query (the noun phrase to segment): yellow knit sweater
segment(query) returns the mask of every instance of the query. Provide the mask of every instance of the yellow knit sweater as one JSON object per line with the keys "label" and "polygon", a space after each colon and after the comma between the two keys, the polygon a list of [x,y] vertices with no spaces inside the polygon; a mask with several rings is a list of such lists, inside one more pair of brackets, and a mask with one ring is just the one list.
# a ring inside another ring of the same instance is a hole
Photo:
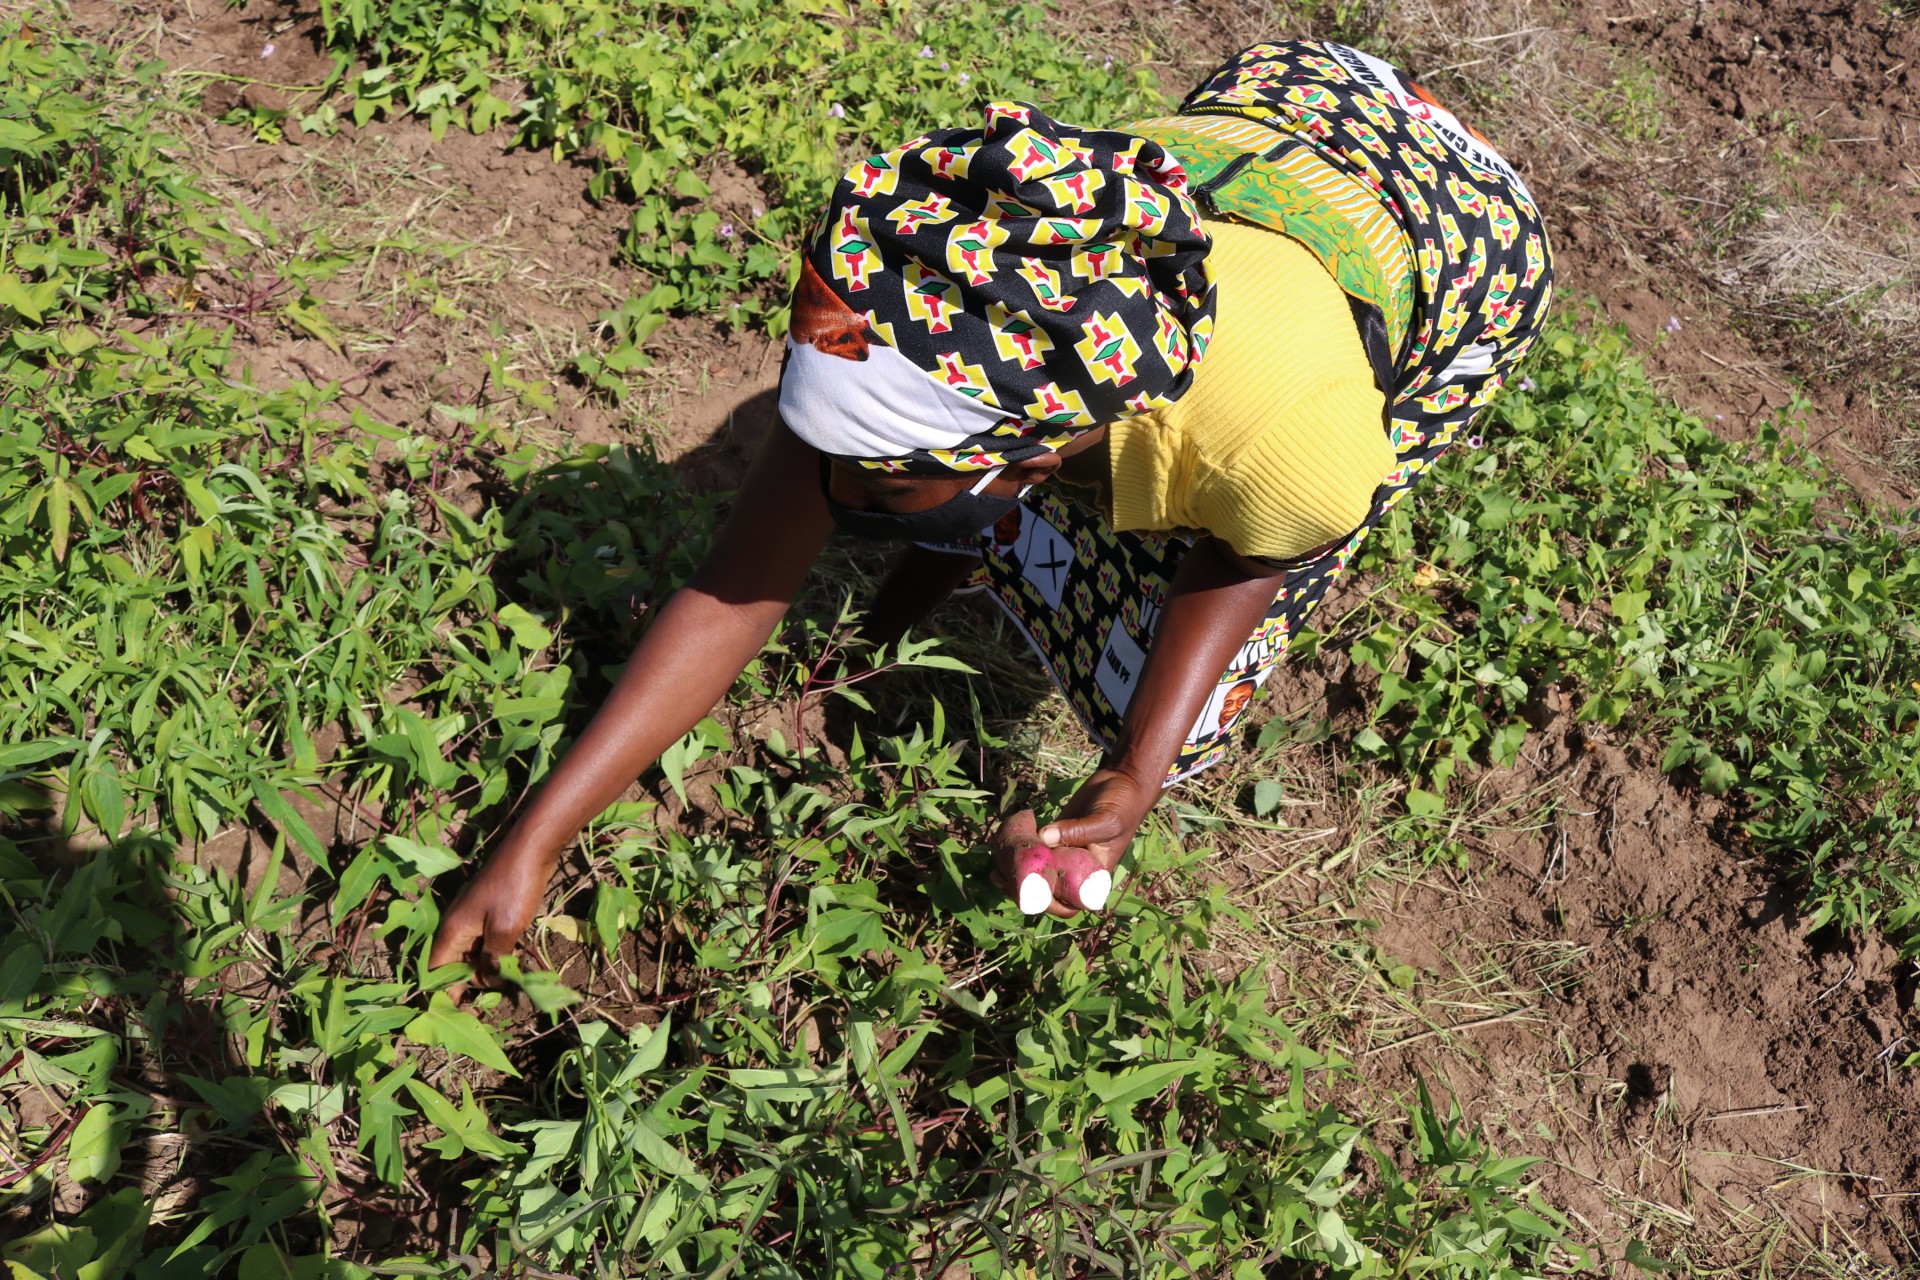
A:
{"label": "yellow knit sweater", "polygon": [[1115,529],[1205,530],[1246,556],[1287,560],[1352,533],[1368,515],[1374,491],[1397,461],[1383,427],[1383,403],[1343,292],[1311,251],[1282,234],[1236,221],[1209,221],[1219,297],[1213,341],[1186,394],[1170,408],[1116,422],[1109,428]]}

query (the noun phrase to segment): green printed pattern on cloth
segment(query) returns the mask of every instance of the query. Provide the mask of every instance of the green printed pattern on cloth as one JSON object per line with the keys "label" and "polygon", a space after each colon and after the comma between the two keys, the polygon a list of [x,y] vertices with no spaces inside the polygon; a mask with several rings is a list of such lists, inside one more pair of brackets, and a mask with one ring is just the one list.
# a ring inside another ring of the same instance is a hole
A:
{"label": "green printed pattern on cloth", "polygon": [[[1272,159],[1254,159],[1208,195],[1218,212],[1288,236],[1309,249],[1346,293],[1379,308],[1395,347],[1403,347],[1413,312],[1413,256],[1405,231],[1372,193],[1302,144]],[[1267,154],[1286,141],[1285,129],[1227,117],[1175,117],[1134,121],[1122,127],[1158,142],[1181,161],[1194,190],[1207,186],[1241,156]]]}

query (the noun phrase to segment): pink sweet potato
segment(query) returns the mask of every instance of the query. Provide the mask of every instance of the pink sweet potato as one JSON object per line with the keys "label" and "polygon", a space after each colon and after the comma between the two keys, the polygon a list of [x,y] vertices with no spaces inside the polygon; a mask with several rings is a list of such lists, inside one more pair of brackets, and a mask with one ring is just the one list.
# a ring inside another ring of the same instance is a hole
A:
{"label": "pink sweet potato", "polygon": [[1072,847],[1049,848],[1039,842],[1036,818],[1030,809],[1011,815],[991,839],[997,881],[1017,900],[1023,912],[1036,915],[1047,911],[1056,904],[1068,910],[1101,911],[1111,898],[1112,876],[1087,849]]}
{"label": "pink sweet potato", "polygon": [[1035,815],[1032,810],[1022,810],[1008,817],[990,839],[989,846],[994,856],[997,868],[1003,876],[1010,874],[1012,858],[1024,849],[1040,843]]}
{"label": "pink sweet potato", "polygon": [[1102,910],[1110,897],[1113,877],[1092,853],[1082,848],[1064,846],[1052,850],[1052,864],[1057,876],[1055,894],[1066,905],[1092,911]]}
{"label": "pink sweet potato", "polygon": [[1053,901],[1054,874],[1050,849],[1039,843],[1036,820],[1032,810],[1024,810],[1010,816],[992,838],[990,845],[994,856],[997,880],[1020,904],[1027,914],[1038,914],[1047,910]]}
{"label": "pink sweet potato", "polygon": [[1010,879],[1021,910],[1027,914],[1043,914],[1052,906],[1055,880],[1054,851],[1044,845],[1036,844],[1019,851],[1012,860]]}

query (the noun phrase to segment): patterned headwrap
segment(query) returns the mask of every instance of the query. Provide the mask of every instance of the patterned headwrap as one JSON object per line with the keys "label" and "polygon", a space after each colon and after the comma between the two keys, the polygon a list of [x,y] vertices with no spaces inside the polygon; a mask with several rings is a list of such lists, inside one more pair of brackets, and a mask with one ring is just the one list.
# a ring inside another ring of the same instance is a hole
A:
{"label": "patterned headwrap", "polygon": [[1157,143],[1125,132],[1064,127],[1026,103],[996,102],[987,106],[984,127],[938,130],[852,166],[836,187],[801,265],[779,406],[789,428],[823,452],[881,470],[933,475],[992,468],[1059,448],[1090,427],[1170,404],[1186,391],[1211,335],[1216,300],[1205,235],[1179,163]]}

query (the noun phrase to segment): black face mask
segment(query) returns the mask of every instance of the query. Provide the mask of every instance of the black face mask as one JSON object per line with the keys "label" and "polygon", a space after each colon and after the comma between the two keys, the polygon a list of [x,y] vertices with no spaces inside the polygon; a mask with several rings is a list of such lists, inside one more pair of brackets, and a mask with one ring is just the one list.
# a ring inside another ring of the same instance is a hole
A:
{"label": "black face mask", "polygon": [[841,532],[866,540],[933,542],[961,541],[987,529],[1019,506],[1019,499],[988,496],[980,493],[999,473],[999,467],[987,472],[972,489],[924,511],[898,514],[850,509],[834,499],[831,492],[831,462],[823,454],[820,459],[820,483],[828,508]]}

